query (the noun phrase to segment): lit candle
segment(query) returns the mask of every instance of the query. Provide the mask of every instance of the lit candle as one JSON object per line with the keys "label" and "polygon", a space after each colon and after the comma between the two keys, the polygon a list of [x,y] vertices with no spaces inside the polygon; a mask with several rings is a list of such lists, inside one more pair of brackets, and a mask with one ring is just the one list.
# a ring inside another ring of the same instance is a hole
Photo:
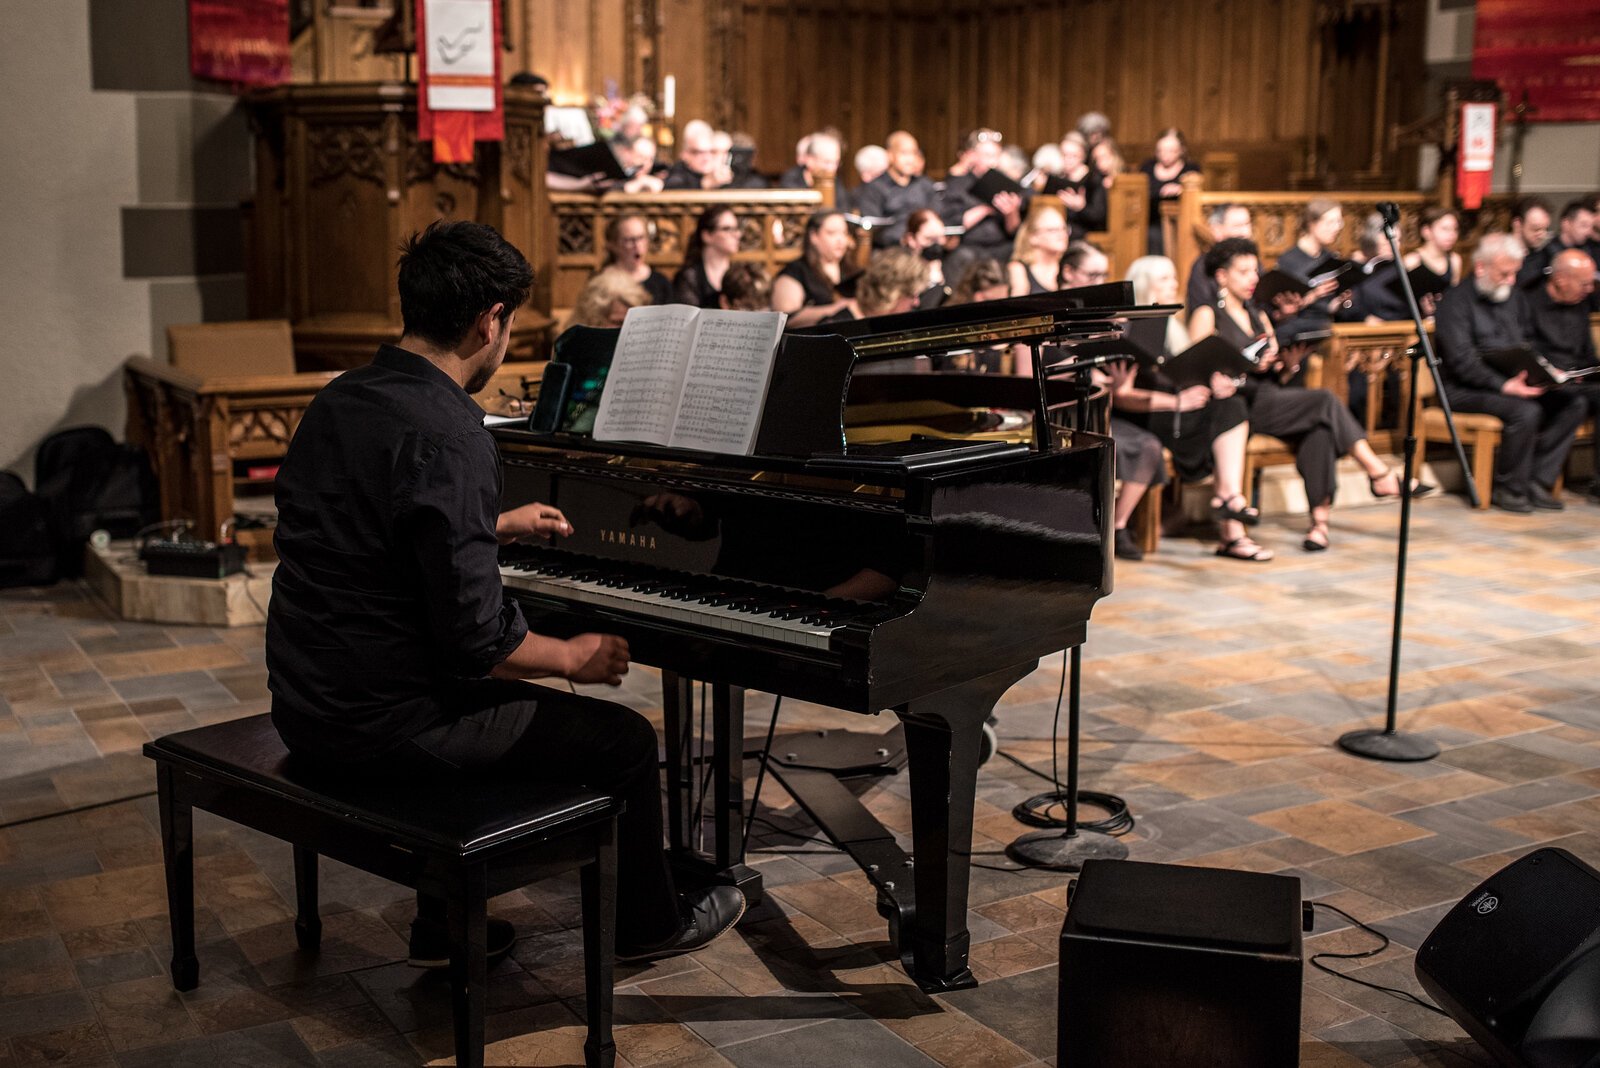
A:
{"label": "lit candle", "polygon": [[669,121],[675,116],[675,99],[676,81],[675,76],[669,74],[664,77],[664,92],[663,109],[665,118]]}

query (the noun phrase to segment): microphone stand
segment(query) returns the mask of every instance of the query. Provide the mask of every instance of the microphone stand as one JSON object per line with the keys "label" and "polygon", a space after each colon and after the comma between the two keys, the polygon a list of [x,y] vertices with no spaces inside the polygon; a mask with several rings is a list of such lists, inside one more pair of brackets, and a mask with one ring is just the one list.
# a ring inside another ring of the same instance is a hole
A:
{"label": "microphone stand", "polygon": [[1421,734],[1397,731],[1399,670],[1412,502],[1412,488],[1417,450],[1416,426],[1420,367],[1424,360],[1431,375],[1454,449],[1465,475],[1469,497],[1474,508],[1480,503],[1477,490],[1441,379],[1438,360],[1432,346],[1417,299],[1404,266],[1395,227],[1399,218],[1398,207],[1390,201],[1378,205],[1407,302],[1417,329],[1418,343],[1407,352],[1412,361],[1409,396],[1407,401],[1397,571],[1385,725],[1382,730],[1370,729],[1349,732],[1338,738],[1338,746],[1350,753],[1371,759],[1404,762],[1428,760],[1440,754],[1439,745]]}

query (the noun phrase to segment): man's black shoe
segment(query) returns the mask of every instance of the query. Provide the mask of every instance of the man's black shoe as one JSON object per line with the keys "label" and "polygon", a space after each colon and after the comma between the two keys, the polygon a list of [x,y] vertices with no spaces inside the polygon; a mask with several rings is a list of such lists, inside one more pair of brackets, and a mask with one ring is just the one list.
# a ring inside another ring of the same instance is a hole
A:
{"label": "man's black shoe", "polygon": [[1136,561],[1144,559],[1144,553],[1132,533],[1126,527],[1114,531],[1114,554],[1117,558]]}
{"label": "man's black shoe", "polygon": [[1530,486],[1529,501],[1533,508],[1549,511],[1559,511],[1564,510],[1565,506],[1563,502],[1552,493],[1541,486],[1535,484]]}
{"label": "man's black shoe", "polygon": [[644,962],[692,952],[702,948],[733,927],[746,911],[746,899],[736,886],[717,885],[683,895],[682,923],[679,931],[664,942],[653,947],[618,947],[616,959],[627,962]]}
{"label": "man's black shoe", "polygon": [[1505,490],[1494,490],[1491,496],[1491,505],[1498,509],[1519,514],[1530,514],[1533,510],[1533,506],[1529,499],[1521,494]]}
{"label": "man's black shoe", "polygon": [[[448,928],[445,924],[415,918],[412,922],[409,945],[409,965],[422,968],[444,968],[449,966],[451,949]],[[487,961],[492,964],[509,952],[516,939],[514,926],[508,921],[491,916],[487,919],[486,942]]]}

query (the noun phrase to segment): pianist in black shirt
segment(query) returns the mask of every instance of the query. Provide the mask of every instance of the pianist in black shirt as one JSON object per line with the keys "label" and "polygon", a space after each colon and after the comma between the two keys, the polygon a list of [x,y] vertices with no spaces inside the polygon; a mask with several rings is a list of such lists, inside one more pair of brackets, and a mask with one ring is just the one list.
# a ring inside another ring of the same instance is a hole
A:
{"label": "pianist in black shirt", "polygon": [[[1555,257],[1544,285],[1529,292],[1527,298],[1530,343],[1556,368],[1567,371],[1593,367],[1598,361],[1590,321],[1591,300],[1595,290],[1596,263],[1585,251],[1567,248]],[[1587,377],[1559,387],[1561,391],[1583,397],[1588,417],[1600,415],[1600,381]],[[1589,494],[1591,502],[1600,503],[1600,480],[1591,483]],[[1596,456],[1595,470],[1600,473],[1600,436],[1594,444]]]}
{"label": "pianist in black shirt", "polygon": [[[630,957],[660,956],[701,946],[737,921],[745,901],[730,887],[680,900],[664,857],[655,729],[627,707],[521,681],[541,677],[617,685],[628,668],[629,648],[621,637],[591,633],[564,640],[532,634],[517,603],[503,590],[497,549],[512,540],[570,534],[568,519],[552,507],[531,503],[502,513],[499,455],[471,395],[484,387],[504,358],[517,308],[526,301],[534,277],[524,257],[489,226],[441,221],[405,244],[397,276],[405,334],[366,365],[330,382],[308,407],[277,477],[276,569],[267,625],[266,655],[274,723],[294,756],[327,773],[408,779],[493,776],[585,786],[610,793],[627,803],[619,822],[618,953]],[[413,963],[432,966],[449,960],[443,901],[421,897],[409,948]],[[515,933],[507,922],[492,919],[487,939],[491,954],[508,950]]]}

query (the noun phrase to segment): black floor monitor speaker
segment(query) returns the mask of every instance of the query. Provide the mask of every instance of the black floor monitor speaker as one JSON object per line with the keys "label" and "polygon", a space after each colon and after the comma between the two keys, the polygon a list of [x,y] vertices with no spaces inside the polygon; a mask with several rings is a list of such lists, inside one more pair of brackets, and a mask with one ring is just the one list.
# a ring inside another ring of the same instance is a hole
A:
{"label": "black floor monitor speaker", "polygon": [[1061,938],[1058,1063],[1063,1068],[1290,1068],[1298,1064],[1302,973],[1302,908],[1298,878],[1198,867],[1090,859],[1070,892],[1070,903]]}
{"label": "black floor monitor speaker", "polygon": [[1502,869],[1472,891],[1443,918],[1417,953],[1415,968],[1420,984],[1463,1028],[1502,1063],[1520,1068],[1597,1068],[1600,1064],[1600,872],[1564,849],[1544,847]]}

